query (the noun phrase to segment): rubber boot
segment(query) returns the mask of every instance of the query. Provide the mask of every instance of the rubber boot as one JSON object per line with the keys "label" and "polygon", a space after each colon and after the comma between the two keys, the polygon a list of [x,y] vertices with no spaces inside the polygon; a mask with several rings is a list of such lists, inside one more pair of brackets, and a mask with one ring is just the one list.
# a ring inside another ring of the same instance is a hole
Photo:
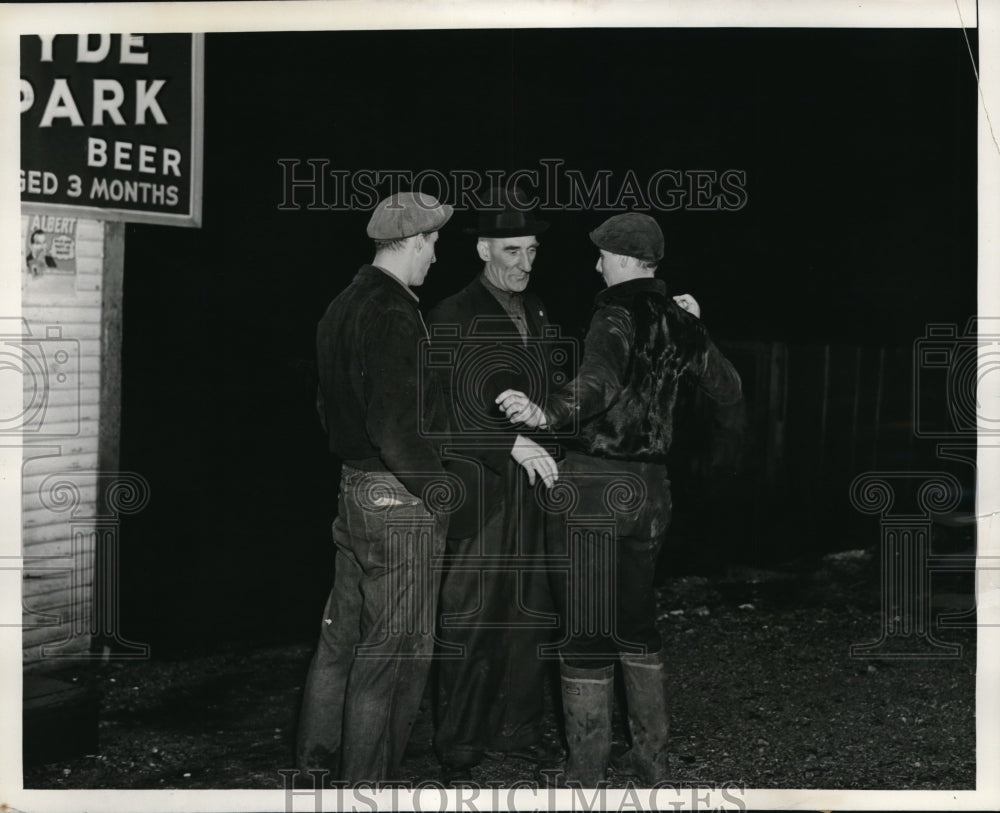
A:
{"label": "rubber boot", "polygon": [[650,787],[667,779],[669,767],[669,719],[664,649],[656,653],[642,656],[626,655],[621,656],[628,711],[628,720],[632,744],[632,748],[615,761],[615,770],[636,776],[642,781],[644,787]]}
{"label": "rubber boot", "polygon": [[569,754],[560,782],[578,782],[583,787],[594,787],[605,780],[610,756],[614,666],[597,669],[579,669],[561,662],[560,669],[565,731]]}

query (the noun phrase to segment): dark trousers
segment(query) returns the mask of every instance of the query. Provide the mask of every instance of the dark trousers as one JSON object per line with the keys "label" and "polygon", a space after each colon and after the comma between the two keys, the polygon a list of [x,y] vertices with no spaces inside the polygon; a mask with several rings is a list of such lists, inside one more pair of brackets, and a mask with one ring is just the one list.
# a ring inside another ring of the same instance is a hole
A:
{"label": "dark trousers", "polygon": [[439,633],[436,750],[441,763],[453,767],[469,767],[481,762],[485,751],[516,752],[539,741],[545,676],[553,661],[539,657],[539,648],[552,640],[556,627],[547,575],[544,569],[543,518],[534,493],[518,470],[508,471],[505,501],[488,519],[479,534],[467,540],[448,540],[448,569],[441,584]]}
{"label": "dark trousers", "polygon": [[299,723],[297,759],[299,769],[325,769],[350,784],[400,778],[400,763],[427,682],[433,653],[434,619],[440,580],[437,559],[443,555],[446,521],[432,514],[390,474],[360,471],[344,466],[333,537],[337,548],[333,586],[324,612],[319,642],[307,677]]}
{"label": "dark trousers", "polygon": [[559,479],[548,514],[546,539],[551,554],[569,564],[553,574],[552,588],[561,622],[561,658],[575,668],[598,669],[613,664],[621,653],[645,654],[659,652],[662,642],[655,623],[656,609],[654,578],[656,563],[671,517],[671,492],[665,464],[610,460],[569,452],[559,467]]}

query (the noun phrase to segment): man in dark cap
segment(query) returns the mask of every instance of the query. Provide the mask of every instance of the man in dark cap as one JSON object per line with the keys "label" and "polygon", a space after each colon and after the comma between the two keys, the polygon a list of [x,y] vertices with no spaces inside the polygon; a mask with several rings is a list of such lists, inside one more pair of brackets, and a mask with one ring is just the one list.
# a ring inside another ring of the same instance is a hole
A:
{"label": "man in dark cap", "polygon": [[577,377],[538,406],[523,393],[510,388],[496,398],[513,424],[558,430],[571,425],[579,428],[562,442],[567,449],[558,487],[571,489],[577,498],[574,507],[550,512],[549,541],[573,563],[568,580],[554,592],[566,633],[560,650],[562,694],[569,758],[556,781],[575,781],[591,787],[604,780],[610,755],[614,663],[622,662],[632,746],[619,766],[649,786],[668,778],[668,719],[665,651],[655,624],[654,572],[659,551],[671,517],[670,485],[664,459],[671,443],[673,413],[680,377],[692,376],[707,395],[722,404],[734,404],[741,396],[740,377],[712,342],[699,318],[698,305],[688,294],[671,299],[663,281],[653,277],[664,251],[663,235],[656,221],[644,214],[629,213],[611,217],[589,235],[601,253],[596,266],[608,287],[598,295]]}
{"label": "man in dark cap", "polygon": [[421,379],[417,347],[427,337],[413,288],[421,285],[434,260],[438,232],[452,216],[452,208],[425,194],[403,192],[381,201],[373,212],[366,232],[375,242],[374,260],[360,268],[350,285],[333,300],[319,324],[317,334],[319,384],[318,405],[331,452],[343,462],[333,538],[336,546],[334,582],[323,616],[319,642],[306,683],[298,733],[297,759],[300,769],[329,770],[335,778],[351,784],[399,778],[400,764],[427,680],[433,652],[434,619],[440,578],[430,559],[443,554],[447,517],[427,501],[428,487],[446,480],[435,443],[430,442],[428,429],[448,430],[440,389]]}
{"label": "man in dark cap", "polygon": [[534,492],[552,485],[557,475],[555,460],[532,432],[514,430],[493,400],[494,393],[513,386],[539,393],[553,371],[552,359],[562,345],[539,298],[527,290],[541,235],[549,225],[535,218],[519,192],[494,189],[490,207],[480,213],[477,227],[465,230],[476,237],[476,250],[484,268],[464,289],[442,301],[429,313],[434,353],[450,346],[453,360],[442,379],[447,398],[454,409],[450,469],[465,483],[465,501],[452,516],[448,546],[448,568],[442,583],[439,637],[443,644],[438,662],[437,726],[434,744],[448,783],[472,779],[472,769],[487,756],[503,755],[536,760],[539,754],[545,676],[549,662],[540,659],[538,647],[551,639],[555,623],[547,577],[542,565],[544,517]]}

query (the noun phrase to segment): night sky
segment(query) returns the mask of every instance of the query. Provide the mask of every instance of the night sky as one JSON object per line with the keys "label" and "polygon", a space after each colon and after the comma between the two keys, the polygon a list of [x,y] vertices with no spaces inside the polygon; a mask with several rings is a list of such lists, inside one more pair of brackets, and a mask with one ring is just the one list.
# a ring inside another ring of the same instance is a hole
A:
{"label": "night sky", "polygon": [[[668,242],[661,272],[673,291],[695,294],[712,335],[731,341],[909,347],[930,323],[964,323],[976,309],[976,35],[958,30],[588,30],[365,32],[214,35],[206,36],[204,209],[200,230],[130,224],[126,229],[122,465],[150,479],[153,502],[123,528],[126,634],[167,647],[206,647],[209,638],[257,634],[312,639],[329,583],[336,474],[313,411],[315,324],[329,303],[373,252],[364,234],[368,211],[307,211],[308,193],[298,193],[299,211],[279,211],[284,195],[281,159],[324,159],[337,170],[539,170],[541,159],[558,159],[587,178],[609,169],[614,190],[630,169],[642,180],[663,169],[745,171],[746,204],[738,211],[654,211]],[[613,212],[563,210],[540,213],[549,224],[531,282],[567,335],[581,335],[600,284],[587,232]],[[438,242],[437,262],[419,296],[428,306],[463,286],[479,270],[473,239],[460,231],[475,215],[459,211]]]}

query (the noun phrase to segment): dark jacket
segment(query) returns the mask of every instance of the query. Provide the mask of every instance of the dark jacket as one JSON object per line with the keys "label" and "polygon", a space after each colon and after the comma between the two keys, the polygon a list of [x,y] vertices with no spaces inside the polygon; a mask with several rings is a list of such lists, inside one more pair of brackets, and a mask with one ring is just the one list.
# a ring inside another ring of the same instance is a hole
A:
{"label": "dark jacket", "polygon": [[531,340],[525,345],[513,321],[477,276],[462,290],[438,303],[428,315],[433,353],[443,360],[436,368],[450,415],[451,441],[462,456],[472,457],[473,463],[463,463],[455,457],[446,462],[447,468],[464,482],[467,500],[452,514],[449,534],[455,538],[470,536],[478,530],[479,516],[488,517],[501,503],[505,494],[504,481],[510,469],[512,447],[519,433],[551,446],[553,438],[543,431],[534,433],[511,425],[494,399],[506,389],[517,389],[544,399],[556,367],[552,357],[568,356],[566,340],[558,338],[558,331],[550,326],[545,309],[538,297],[527,291],[523,295],[527,331]]}
{"label": "dark jacket", "polygon": [[740,376],[712,342],[702,322],[678,306],[667,293],[663,280],[642,277],[609,287],[596,296],[594,313],[586,340],[584,357],[576,378],[546,401],[545,410],[550,426],[555,429],[575,428],[565,445],[596,457],[655,462],[664,462],[672,440],[673,411],[681,375],[692,375],[706,395],[721,404],[735,404],[741,397]]}
{"label": "dark jacket", "polygon": [[386,470],[392,472],[414,496],[420,497],[426,484],[443,473],[434,436],[448,429],[439,386],[420,375],[420,341],[428,336],[415,299],[403,284],[372,265],[363,265],[349,286],[333,300],[317,327],[319,387],[318,406],[328,435],[329,449],[348,465],[367,470]]}

